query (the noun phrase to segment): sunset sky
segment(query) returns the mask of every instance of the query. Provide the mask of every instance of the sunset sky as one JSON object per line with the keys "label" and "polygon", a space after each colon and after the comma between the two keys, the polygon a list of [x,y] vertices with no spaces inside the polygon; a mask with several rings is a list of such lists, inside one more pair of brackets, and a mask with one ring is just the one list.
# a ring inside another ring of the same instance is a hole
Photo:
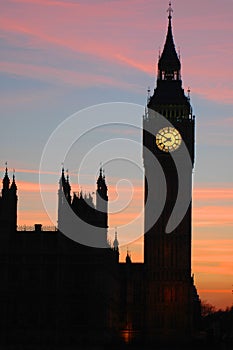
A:
{"label": "sunset sky", "polygon": [[[52,225],[42,203],[39,185],[39,170],[42,153],[48,139],[57,126],[73,114],[85,108],[109,102],[122,102],[145,106],[148,86],[153,90],[155,83],[156,69],[159,52],[163,47],[167,29],[167,13],[168,1],[149,0],[0,0],[0,79],[0,118],[1,126],[0,151],[1,173],[4,174],[4,163],[8,162],[10,178],[15,168],[19,199],[18,225],[31,225],[37,223]],[[196,158],[194,174],[193,213],[193,272],[200,297],[219,308],[231,307],[233,300],[233,165],[232,159],[233,141],[232,135],[233,123],[233,71],[232,67],[233,51],[232,45],[233,27],[233,0],[172,0],[172,6],[174,10],[172,22],[175,45],[181,56],[183,88],[191,90],[191,101],[196,119]],[[110,216],[110,228],[118,227],[119,237],[123,226],[137,217],[143,197],[142,184],[136,176],[133,183],[134,191],[123,181],[117,190],[115,186],[120,177],[127,178],[122,167],[106,167],[110,201],[115,201],[118,195],[125,204],[129,195],[132,201],[123,212]],[[61,164],[57,168],[49,167],[45,172],[49,180],[44,189],[56,200]],[[135,243],[128,246],[133,261],[142,261],[142,241],[140,237]],[[64,166],[69,168],[71,181],[75,190],[80,190],[77,184],[77,170],[80,165],[67,162]],[[95,183],[86,176],[83,189],[91,192],[95,190]],[[125,259],[127,244],[121,248],[121,261]],[[118,137],[125,133],[123,129],[111,130]],[[103,160],[98,158],[98,164]]]}

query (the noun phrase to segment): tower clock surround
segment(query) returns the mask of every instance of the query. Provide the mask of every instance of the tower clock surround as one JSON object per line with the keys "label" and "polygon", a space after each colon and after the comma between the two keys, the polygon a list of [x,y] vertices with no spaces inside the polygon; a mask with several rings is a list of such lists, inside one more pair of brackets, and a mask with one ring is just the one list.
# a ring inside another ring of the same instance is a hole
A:
{"label": "tower clock surround", "polygon": [[[164,48],[158,60],[158,69],[156,86],[152,95],[148,97],[146,113],[143,119],[143,158],[145,178],[144,200],[145,204],[144,225],[144,246],[145,282],[145,332],[148,342],[153,342],[157,340],[183,340],[191,336],[193,329],[193,297],[195,288],[191,274],[192,208],[192,172],[194,164],[194,146],[195,120],[190,102],[190,97],[185,95],[181,78],[181,63],[175,47],[172,30],[172,12],[171,3],[169,3],[168,16],[168,29]],[[163,171],[166,182],[166,197],[162,212],[158,219],[152,227],[148,224],[162,199],[162,194],[156,173],[152,171],[151,162],[145,149],[149,150],[159,163]],[[150,204],[146,205],[149,194],[151,198]],[[147,187],[150,180],[150,189]],[[176,220],[179,215],[181,220]]]}

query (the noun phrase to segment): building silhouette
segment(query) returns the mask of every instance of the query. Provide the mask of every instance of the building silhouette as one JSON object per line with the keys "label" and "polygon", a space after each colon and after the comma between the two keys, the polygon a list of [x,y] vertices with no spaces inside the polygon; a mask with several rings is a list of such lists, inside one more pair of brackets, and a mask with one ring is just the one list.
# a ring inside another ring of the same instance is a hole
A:
{"label": "building silhouette", "polygon": [[[119,253],[117,232],[112,247],[107,238],[108,222],[108,192],[107,183],[101,167],[97,183],[95,205],[91,195],[77,194],[72,195],[70,182],[63,169],[59,183],[58,196],[58,229],[46,232],[40,224],[35,225],[34,231],[17,231],[17,189],[15,177],[10,181],[6,167],[0,201],[0,274],[1,278],[0,293],[0,349],[76,349],[83,344],[112,344],[138,342],[151,344],[190,341],[198,325],[200,304],[191,272],[191,202],[178,226],[167,235],[166,228],[176,202],[180,183],[173,155],[179,158],[187,176],[185,186],[182,191],[192,193],[192,170],[194,162],[194,137],[195,119],[193,115],[189,97],[184,94],[181,78],[181,64],[175,48],[172,32],[172,10],[169,4],[168,29],[164,48],[158,62],[157,84],[152,96],[149,96],[146,112],[143,118],[143,144],[157,159],[165,175],[167,191],[162,211],[156,222],[150,226],[150,221],[153,217],[161,200],[158,183],[159,174],[154,171],[147,153],[143,151],[143,157],[145,172],[145,210],[144,263],[133,263],[128,251],[125,263],[119,263]],[[81,220],[75,230],[77,235],[93,238],[99,232],[98,240],[104,248],[96,248],[80,244],[63,234],[68,225],[73,230],[73,220],[67,217],[68,210]],[[183,149],[184,144],[188,153],[191,166],[184,169],[185,165]],[[86,228],[89,223],[90,231],[86,232]],[[161,125],[159,114],[163,116]],[[150,206],[146,204],[150,196]]]}

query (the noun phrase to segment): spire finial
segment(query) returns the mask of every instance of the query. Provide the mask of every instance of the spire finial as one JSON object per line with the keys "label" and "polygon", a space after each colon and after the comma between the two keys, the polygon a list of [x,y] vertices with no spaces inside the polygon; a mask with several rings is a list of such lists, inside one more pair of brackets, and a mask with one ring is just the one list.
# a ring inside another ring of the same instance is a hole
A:
{"label": "spire finial", "polygon": [[6,160],[5,165],[5,173],[7,176],[8,172],[8,164]]}
{"label": "spire finial", "polygon": [[172,16],[172,14],[173,10],[171,5],[171,1],[169,1],[169,7],[167,11],[169,14],[168,19],[171,20]]}

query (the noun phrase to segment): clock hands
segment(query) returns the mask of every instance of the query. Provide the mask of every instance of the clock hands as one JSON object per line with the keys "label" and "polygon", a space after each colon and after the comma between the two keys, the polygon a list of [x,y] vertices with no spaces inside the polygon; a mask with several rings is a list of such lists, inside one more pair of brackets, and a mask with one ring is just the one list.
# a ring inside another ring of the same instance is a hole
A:
{"label": "clock hands", "polygon": [[160,132],[159,134],[161,137],[166,139],[165,144],[167,142],[171,142],[171,137],[168,137],[164,135],[163,136]]}
{"label": "clock hands", "polygon": [[171,142],[171,138],[169,138],[164,136],[166,139],[165,144],[168,140],[168,142]]}

